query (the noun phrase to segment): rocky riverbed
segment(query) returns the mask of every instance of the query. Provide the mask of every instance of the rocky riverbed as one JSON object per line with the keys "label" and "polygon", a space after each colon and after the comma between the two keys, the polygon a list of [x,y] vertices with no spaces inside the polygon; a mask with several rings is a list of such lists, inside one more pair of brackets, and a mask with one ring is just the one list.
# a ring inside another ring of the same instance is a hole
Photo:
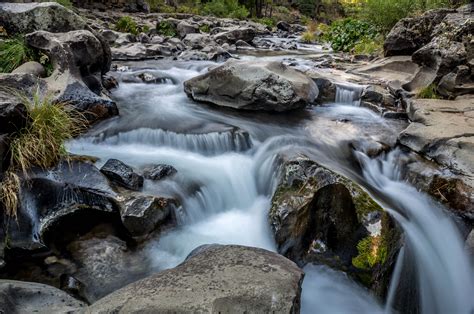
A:
{"label": "rocky riverbed", "polygon": [[[0,256],[0,308],[7,312],[27,313],[40,308],[50,312],[248,312],[303,313],[347,311],[343,303],[330,301],[347,297],[351,311],[443,312],[472,309],[472,258],[474,217],[473,74],[474,59],[472,7],[430,11],[421,16],[401,20],[385,39],[385,57],[350,56],[330,51],[325,45],[305,45],[299,38],[305,26],[280,23],[273,30],[255,22],[180,14],[131,14],[143,32],[137,34],[121,33],[110,28],[125,13],[64,8],[56,3],[0,3],[0,24],[9,35],[23,35],[29,47],[47,55],[54,69],[49,74],[39,62],[29,62],[8,74],[0,74],[0,177],[6,173],[10,162],[9,144],[16,131],[32,123],[26,107],[11,89],[20,89],[29,96],[39,92],[80,111],[87,120],[87,131],[66,144],[70,158],[49,169],[34,169],[22,175],[16,218],[2,214]],[[435,83],[445,99],[418,99],[418,91]],[[160,24],[172,28],[174,36],[159,34]],[[420,295],[435,298],[429,306]]]}

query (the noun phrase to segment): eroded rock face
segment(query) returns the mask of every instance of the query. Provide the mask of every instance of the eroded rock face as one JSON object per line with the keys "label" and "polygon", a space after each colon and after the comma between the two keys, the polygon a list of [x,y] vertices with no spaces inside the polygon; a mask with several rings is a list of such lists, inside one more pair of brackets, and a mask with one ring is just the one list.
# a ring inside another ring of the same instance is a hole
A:
{"label": "eroded rock face", "polygon": [[136,312],[211,312],[233,313],[237,312],[280,313],[298,313],[300,305],[300,295],[303,272],[292,262],[280,255],[261,249],[232,245],[225,246],[219,245],[212,245],[198,252],[176,268],[166,270],[131,284],[99,300],[90,307],[90,311],[96,313],[104,313],[119,312],[123,313]]}
{"label": "eroded rock face", "polygon": [[65,292],[56,288],[46,285],[38,283],[9,280],[2,279],[0,282],[0,309],[5,313],[30,313],[39,311],[53,313],[80,313],[84,312],[87,306],[85,303],[74,298]]}
{"label": "eroded rock face", "polygon": [[303,74],[286,66],[279,62],[246,62],[229,60],[223,65],[213,69],[207,73],[184,82],[185,93],[191,98],[197,101],[210,103],[220,106],[238,109],[251,110],[276,111],[280,112],[304,107],[314,101],[318,95],[318,87],[314,82]]}
{"label": "eroded rock face", "polygon": [[333,267],[350,267],[352,263],[352,258],[357,255],[356,245],[368,233],[363,224],[364,216],[382,210],[360,187],[349,180],[305,157],[279,156],[283,161],[281,179],[272,200],[272,205],[269,216],[279,252],[293,260],[301,262],[305,260],[318,261]]}
{"label": "eroded rock face", "polygon": [[10,34],[18,33],[27,34],[38,30],[42,30],[55,33],[60,32],[68,32],[74,30],[87,29],[87,23],[79,16],[70,10],[54,2],[38,3],[0,3],[0,23],[6,30]]}

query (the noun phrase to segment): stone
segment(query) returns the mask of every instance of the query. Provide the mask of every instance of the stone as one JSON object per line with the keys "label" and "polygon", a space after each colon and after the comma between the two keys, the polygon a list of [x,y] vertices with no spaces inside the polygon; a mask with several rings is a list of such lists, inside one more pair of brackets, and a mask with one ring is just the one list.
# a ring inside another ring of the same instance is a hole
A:
{"label": "stone", "polygon": [[114,60],[139,60],[146,59],[147,57],[147,48],[144,44],[140,43],[131,43],[126,45],[118,47],[111,47],[113,61]]}
{"label": "stone", "polygon": [[150,43],[150,39],[148,35],[144,33],[140,33],[137,37],[137,41],[141,43]]}
{"label": "stone", "polygon": [[303,273],[295,264],[280,255],[262,249],[231,245],[213,245],[200,250],[177,267],[163,271],[129,285],[108,295],[90,306],[90,311],[94,313],[131,312],[177,313],[186,312],[239,313],[249,312],[264,313],[298,313],[300,306],[300,296]]}
{"label": "stone", "polygon": [[30,61],[21,65],[17,68],[12,71],[12,73],[29,74],[31,74],[37,77],[45,77],[46,75],[46,71],[42,64],[38,62],[34,61]]}
{"label": "stone", "polygon": [[179,23],[176,28],[180,38],[184,38],[185,37],[189,34],[195,33],[199,33],[199,29],[198,26],[194,25],[191,24],[185,21],[183,21]]}
{"label": "stone", "polygon": [[186,50],[179,54],[178,57],[179,60],[188,61],[205,61],[209,60],[209,57],[207,53],[197,50]]}
{"label": "stone", "polygon": [[246,42],[242,40],[238,40],[235,44],[235,46],[239,49],[253,49],[255,48]]}
{"label": "stone", "polygon": [[54,2],[39,3],[35,2],[33,3],[0,3],[0,25],[4,27],[8,34],[27,34],[35,31],[42,30],[55,33],[79,30],[88,29],[88,25],[81,17],[70,10]]}
{"label": "stone", "polygon": [[406,55],[410,55],[414,52],[430,42],[433,37],[433,32],[436,26],[441,23],[441,22],[448,13],[453,13],[455,10],[442,9],[438,10],[430,10],[420,16],[410,18],[406,18],[399,20],[386,37],[384,44],[384,48],[385,56]]}
{"label": "stone", "polygon": [[291,30],[291,25],[289,23],[282,21],[278,21],[276,25],[277,29],[287,32],[290,32]]}
{"label": "stone", "polygon": [[123,201],[121,201],[121,217],[123,224],[133,237],[138,237],[147,235],[159,228],[163,224],[170,219],[171,214],[177,206],[176,200],[162,197],[157,197],[149,195],[140,195],[132,194],[125,197]]}
{"label": "stone", "polygon": [[38,283],[0,279],[0,309],[5,313],[32,313],[37,311],[52,313],[81,313],[85,311],[87,304],[74,298],[65,292],[54,287]]}
{"label": "stone", "polygon": [[177,173],[177,169],[172,166],[164,164],[160,164],[153,166],[147,167],[143,170],[143,174],[144,178],[155,181],[163,179],[163,178],[171,176]]}
{"label": "stone", "polygon": [[314,102],[318,95],[318,87],[314,82],[303,74],[279,62],[265,62],[239,61],[229,60],[224,64],[211,70],[204,74],[184,82],[184,88],[187,95],[194,100],[237,109],[272,111],[280,112],[304,107]]}
{"label": "stone", "polygon": [[110,159],[101,167],[100,171],[104,174],[111,180],[116,183],[128,189],[133,190],[140,190],[143,186],[143,177],[134,172],[134,171],[131,167],[116,159]]}
{"label": "stone", "polygon": [[8,100],[4,98],[2,102],[1,91],[0,93],[0,134],[8,134],[16,132],[20,130],[26,126],[29,120],[26,106],[18,101],[14,97],[8,101]]}
{"label": "stone", "polygon": [[210,36],[210,35],[206,34],[190,33],[192,34],[187,34],[183,39],[183,44],[192,49],[201,49],[205,47],[210,45],[215,44],[213,40]]}
{"label": "stone", "polygon": [[436,91],[442,96],[451,99],[467,94],[474,94],[474,81],[472,81],[472,77],[471,70],[467,65],[461,65],[456,67],[453,71],[447,74],[441,78],[437,86]]}
{"label": "stone", "polygon": [[255,29],[247,27],[236,27],[238,28],[233,28],[224,31],[213,36],[216,41],[221,41],[222,43],[226,43],[233,44],[239,40],[242,40],[248,42],[252,42],[252,41],[255,37],[257,33],[256,33]]}
{"label": "stone", "polygon": [[374,202],[367,193],[354,183],[304,156],[279,155],[282,165],[282,174],[276,190],[272,199],[272,204],[269,214],[270,223],[275,236],[278,251],[285,256],[295,261],[311,260],[341,269],[352,266],[352,258],[357,255],[357,242],[367,235],[367,231],[363,224],[365,216],[373,213],[382,211],[381,207]]}
{"label": "stone", "polygon": [[109,45],[113,45],[119,37],[120,33],[112,30],[106,29],[102,29],[101,31],[100,29],[100,33],[103,37],[105,41],[106,40]]}

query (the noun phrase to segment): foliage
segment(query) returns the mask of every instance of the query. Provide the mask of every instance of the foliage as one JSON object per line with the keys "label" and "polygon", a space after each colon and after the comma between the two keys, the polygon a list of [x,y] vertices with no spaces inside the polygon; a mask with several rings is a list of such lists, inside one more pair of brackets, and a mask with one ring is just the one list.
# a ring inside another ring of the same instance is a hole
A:
{"label": "foliage", "polygon": [[262,17],[264,18],[257,19],[256,21],[261,24],[266,25],[268,27],[273,28],[276,24],[275,20],[271,18],[267,17]]}
{"label": "foliage", "polygon": [[83,129],[86,124],[84,116],[73,110],[63,103],[54,103],[49,96],[41,97],[37,91],[31,99],[25,96],[19,96],[22,102],[26,105],[31,121],[28,126],[18,131],[10,144],[11,158],[10,167],[16,170],[20,170],[26,175],[29,169],[35,166],[43,168],[47,168],[56,164],[60,159],[66,155],[66,150],[64,146],[65,141],[78,134]]}
{"label": "foliage", "polygon": [[414,14],[417,12],[423,12],[427,10],[443,7],[451,7],[456,4],[460,4],[463,2],[467,3],[467,1],[441,0],[367,0],[361,7],[360,13],[363,18],[377,26],[383,33],[388,33],[395,24],[401,19]]}
{"label": "foliage", "polygon": [[432,99],[440,99],[440,97],[437,92],[437,89],[436,84],[433,83],[428,86],[420,90],[417,95],[417,98]]}
{"label": "foliage", "polygon": [[118,31],[127,33],[136,34],[135,35],[139,33],[139,30],[136,22],[129,16],[123,16],[116,22],[115,29]]}
{"label": "foliage", "polygon": [[374,39],[368,38],[369,37],[364,37],[358,42],[355,45],[352,52],[355,54],[367,54],[365,55],[381,54],[383,51],[383,38],[382,36],[378,36]]}
{"label": "foliage", "polygon": [[307,43],[312,43],[316,41],[316,37],[315,33],[308,30],[303,33],[301,38],[302,42]]}
{"label": "foliage", "polygon": [[175,25],[168,21],[161,21],[157,26],[157,30],[160,35],[166,36],[173,37],[177,35],[177,31]]}
{"label": "foliage", "polygon": [[371,25],[363,21],[350,18],[345,18],[347,19],[338,20],[332,23],[329,30],[328,34],[325,36],[328,41],[331,42],[331,46],[334,51],[339,51],[348,52],[352,50],[357,43],[363,40],[374,40],[378,35],[377,30]]}
{"label": "foliage", "polygon": [[249,12],[246,7],[239,4],[238,0],[212,0],[206,3],[203,8],[203,13],[213,15],[217,17],[225,17],[242,19],[246,18],[249,14]]}
{"label": "foliage", "polygon": [[384,244],[381,236],[368,236],[360,241],[357,245],[358,255],[351,260],[354,266],[360,269],[364,269],[368,270],[374,267],[375,265],[384,263],[387,257],[387,248]]}
{"label": "foliage", "polygon": [[70,0],[55,0],[55,2],[67,8],[72,8],[72,4]]}
{"label": "foliage", "polygon": [[177,7],[176,10],[177,13],[194,14],[200,14],[200,10],[199,6],[193,6],[181,5]]}
{"label": "foliage", "polygon": [[199,30],[204,33],[210,33],[211,30],[210,25],[206,24],[202,24],[204,25],[199,26]]}
{"label": "foliage", "polygon": [[297,0],[297,2],[296,3],[299,10],[303,15],[311,17],[314,17],[315,12],[320,1],[318,0]]}
{"label": "foliage", "polygon": [[0,41],[0,73],[9,73],[25,62],[34,60],[35,58],[34,51],[28,47],[23,38],[16,38],[8,39],[4,41]]}

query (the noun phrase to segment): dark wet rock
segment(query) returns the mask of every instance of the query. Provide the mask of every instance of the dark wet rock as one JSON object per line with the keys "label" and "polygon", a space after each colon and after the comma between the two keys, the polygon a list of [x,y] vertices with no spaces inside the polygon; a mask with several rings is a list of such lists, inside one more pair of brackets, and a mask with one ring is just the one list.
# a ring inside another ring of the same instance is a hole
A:
{"label": "dark wet rock", "polygon": [[442,96],[451,99],[467,94],[474,94],[474,82],[472,79],[472,70],[466,65],[461,65],[456,67],[453,71],[443,76],[438,83],[436,91]]}
{"label": "dark wet rock", "polygon": [[100,171],[104,174],[111,180],[116,183],[128,189],[135,190],[140,190],[143,186],[143,177],[134,172],[133,168],[116,159],[110,159],[101,167]]}
{"label": "dark wet rock", "polygon": [[433,37],[433,32],[435,28],[445,17],[449,13],[453,13],[455,10],[442,9],[440,10],[431,10],[420,16],[401,19],[392,29],[385,39],[384,46],[385,56],[404,55],[410,55],[414,52],[430,42]]}
{"label": "dark wet rock", "polygon": [[112,76],[106,75],[105,74],[102,78],[102,83],[104,88],[108,90],[110,90],[118,87],[119,85],[117,79]]}
{"label": "dark wet rock", "polygon": [[233,44],[239,40],[242,40],[248,42],[252,42],[252,41],[257,34],[255,30],[255,29],[247,27],[238,27],[228,30],[226,30],[221,33],[214,35],[214,39],[223,43],[226,43]]}
{"label": "dark wet rock", "polygon": [[283,160],[281,180],[273,197],[269,215],[277,246],[280,253],[295,261],[311,260],[334,267],[351,267],[352,260],[357,254],[356,243],[368,234],[362,223],[364,215],[374,212],[378,212],[382,210],[358,185],[305,157],[290,157],[280,156]]}
{"label": "dark wet rock", "polygon": [[9,138],[9,134],[0,134],[0,179],[1,177],[3,172],[8,168],[10,156],[9,155],[9,145],[10,141]]}
{"label": "dark wet rock", "polygon": [[160,180],[166,177],[171,176],[177,173],[177,169],[172,166],[164,164],[161,164],[157,165],[148,167],[143,170],[143,174],[144,178],[156,181],[156,180]]}
{"label": "dark wet rock", "polygon": [[28,113],[25,105],[20,103],[21,102],[13,97],[8,99],[2,97],[2,92],[0,92],[0,134],[8,134],[16,132],[20,130],[26,126],[29,120],[28,117]]}
{"label": "dark wet rock", "polygon": [[276,25],[277,29],[287,32],[290,32],[291,30],[291,25],[288,23],[283,21],[279,21]]}
{"label": "dark wet rock", "polygon": [[51,313],[79,313],[84,312],[87,306],[84,302],[77,300],[65,292],[54,287],[38,283],[19,281],[1,279],[0,282],[0,308],[3,313],[29,313],[41,311]]}
{"label": "dark wet rock", "polygon": [[83,298],[84,294],[84,289],[85,287],[83,283],[73,276],[66,274],[62,274],[60,277],[60,289],[75,297],[76,299],[80,299]]}
{"label": "dark wet rock", "polygon": [[232,245],[225,246],[219,245],[213,245],[189,258],[183,263],[175,268],[163,271],[147,278],[133,283],[109,295],[95,303],[89,308],[93,312],[106,313],[115,311],[132,312],[194,312],[198,311],[227,313],[232,312],[253,312],[298,313],[300,306],[300,296],[303,273],[295,264],[280,255],[261,249]]}
{"label": "dark wet rock", "polygon": [[44,77],[46,76],[46,72],[44,67],[43,66],[43,65],[38,62],[34,61],[30,61],[21,65],[17,68],[12,71],[12,73],[31,74],[38,77]]}
{"label": "dark wet rock", "polygon": [[17,34],[15,33],[25,34],[40,30],[56,33],[63,32],[68,32],[73,30],[88,29],[87,23],[79,16],[72,11],[54,2],[40,3],[0,3],[0,23],[6,30],[10,34]]}
{"label": "dark wet rock", "polygon": [[246,110],[285,111],[304,107],[314,101],[318,95],[318,87],[314,82],[303,74],[286,66],[279,62],[244,62],[231,60],[220,66],[211,70],[207,73],[184,82],[185,93],[191,98],[197,101],[210,103],[220,106]]}

